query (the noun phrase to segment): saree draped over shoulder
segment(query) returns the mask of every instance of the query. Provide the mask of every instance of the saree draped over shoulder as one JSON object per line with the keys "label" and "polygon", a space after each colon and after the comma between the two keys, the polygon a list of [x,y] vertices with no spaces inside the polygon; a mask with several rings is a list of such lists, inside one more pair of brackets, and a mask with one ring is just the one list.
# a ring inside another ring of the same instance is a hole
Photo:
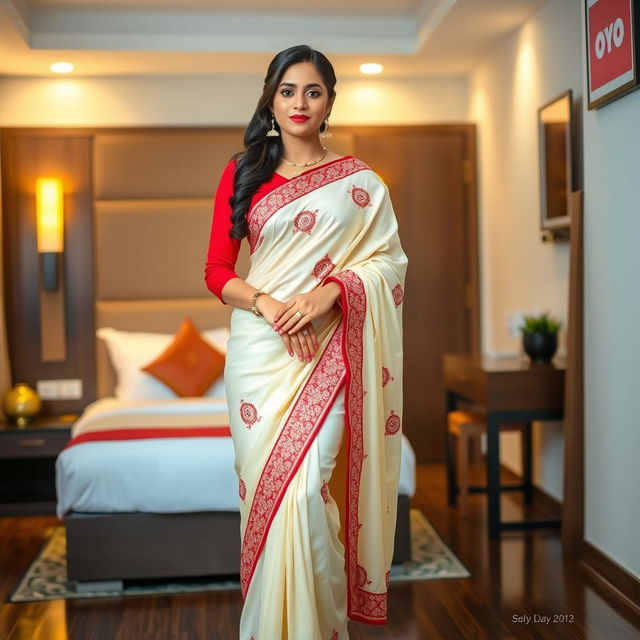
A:
{"label": "saree draped over shoulder", "polygon": [[[335,281],[342,291],[333,309],[313,321],[320,347],[310,363],[289,356],[281,338],[264,319],[238,307],[233,310],[225,371],[225,381],[239,487],[241,518],[241,586],[244,603],[240,631],[241,640],[274,640],[282,637],[298,640],[342,640],[347,638],[347,617],[364,623],[385,624],[387,616],[387,592],[394,540],[401,445],[402,393],[402,304],[407,259],[400,244],[396,219],[386,185],[366,164],[350,155],[287,180],[256,202],[247,214],[251,266],[246,282],[282,301]],[[340,478],[340,486],[334,491],[335,478]]]}

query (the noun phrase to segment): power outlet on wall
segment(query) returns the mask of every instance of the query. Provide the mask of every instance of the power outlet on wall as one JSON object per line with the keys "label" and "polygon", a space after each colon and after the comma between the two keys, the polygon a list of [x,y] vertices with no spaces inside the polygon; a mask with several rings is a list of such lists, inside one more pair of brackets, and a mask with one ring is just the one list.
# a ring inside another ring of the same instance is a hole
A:
{"label": "power outlet on wall", "polygon": [[54,380],[39,380],[36,385],[36,389],[38,394],[42,400],[53,400],[58,399],[58,382]]}
{"label": "power outlet on wall", "polygon": [[36,389],[42,400],[52,400],[81,399],[83,394],[83,387],[81,379],[64,379],[60,380],[39,380],[36,384]]}

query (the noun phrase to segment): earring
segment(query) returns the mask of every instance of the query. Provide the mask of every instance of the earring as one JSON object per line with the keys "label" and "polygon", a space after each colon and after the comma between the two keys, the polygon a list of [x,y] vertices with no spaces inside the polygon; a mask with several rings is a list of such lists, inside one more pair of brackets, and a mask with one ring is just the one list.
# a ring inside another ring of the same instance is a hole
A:
{"label": "earring", "polygon": [[328,116],[326,116],[324,122],[325,128],[321,135],[322,138],[331,138],[333,134],[329,132],[329,121]]}
{"label": "earring", "polygon": [[275,119],[273,114],[272,113],[271,120],[271,129],[266,133],[266,137],[279,137],[280,133],[275,129]]}

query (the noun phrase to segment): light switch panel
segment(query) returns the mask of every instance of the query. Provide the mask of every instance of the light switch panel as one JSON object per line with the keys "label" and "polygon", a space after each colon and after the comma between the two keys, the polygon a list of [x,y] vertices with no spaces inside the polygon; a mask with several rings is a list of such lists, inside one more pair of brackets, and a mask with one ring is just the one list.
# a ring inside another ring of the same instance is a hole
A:
{"label": "light switch panel", "polygon": [[36,389],[42,400],[82,399],[83,393],[82,379],[62,379],[60,380],[39,380],[36,384]]}
{"label": "light switch panel", "polygon": [[83,394],[82,385],[82,380],[78,379],[59,380],[59,399],[81,399]]}

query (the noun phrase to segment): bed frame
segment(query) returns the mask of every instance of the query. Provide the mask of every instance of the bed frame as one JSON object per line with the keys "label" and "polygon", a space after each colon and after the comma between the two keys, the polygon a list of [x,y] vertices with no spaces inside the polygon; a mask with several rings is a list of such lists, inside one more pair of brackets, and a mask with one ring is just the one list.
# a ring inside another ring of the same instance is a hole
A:
{"label": "bed frame", "polygon": [[[71,512],[65,519],[67,539],[67,563],[68,579],[77,582],[77,592],[106,589],[121,590],[125,580],[138,580],[152,578],[170,579],[210,576],[234,576],[239,574],[240,560],[240,512],[211,512],[164,514],[141,513],[103,514],[77,513]],[[394,563],[410,560],[411,552],[409,518],[410,498],[401,494],[398,498],[397,524],[395,535]]]}

